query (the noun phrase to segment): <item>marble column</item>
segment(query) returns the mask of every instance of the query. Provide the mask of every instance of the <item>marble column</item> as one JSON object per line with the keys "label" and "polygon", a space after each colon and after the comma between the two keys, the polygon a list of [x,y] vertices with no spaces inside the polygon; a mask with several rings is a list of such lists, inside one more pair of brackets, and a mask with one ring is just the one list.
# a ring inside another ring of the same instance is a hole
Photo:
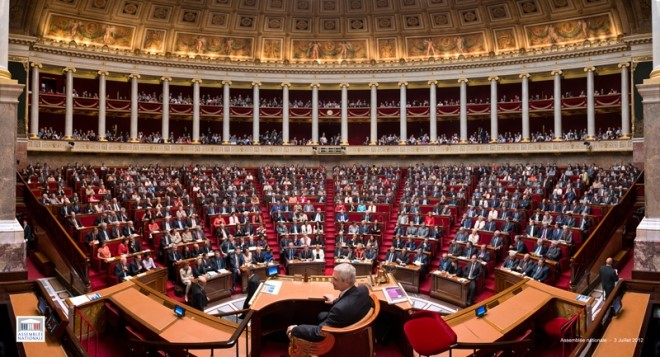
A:
{"label": "marble column", "polygon": [[4,160],[0,160],[0,226],[0,281],[15,280],[23,280],[28,278],[26,260],[26,243],[23,238],[23,230],[16,218],[16,172],[17,168],[16,155],[18,104],[18,98],[23,91],[24,86],[13,80],[5,69],[7,64],[7,52],[8,34],[6,30],[9,22],[8,17],[9,0],[0,0],[0,47],[5,49],[0,51],[0,91],[0,113],[2,113],[3,129],[0,133],[0,154]]}
{"label": "marble column", "polygon": [[652,7],[652,41],[653,69],[650,75],[650,79],[660,78],[660,1],[656,0],[651,1]]}
{"label": "marble column", "polygon": [[107,96],[106,77],[110,74],[106,71],[98,71],[99,84],[98,109],[98,135],[99,141],[107,141],[106,136],[106,118],[107,100]]}
{"label": "marble column", "polygon": [[[645,216],[637,227],[637,233],[634,242],[634,265],[632,275],[632,279],[660,280],[660,188],[652,184],[647,184],[644,189],[645,203]],[[637,89],[642,97],[643,111],[644,116],[643,125],[644,138],[650,138],[643,141],[644,169],[644,182],[649,183],[658,182],[660,178],[660,141],[654,139],[660,137],[660,121],[654,119],[660,111],[660,77],[646,79],[643,84],[638,84]]]}
{"label": "marble column", "polygon": [[282,135],[283,145],[289,145],[289,102],[289,91],[290,83],[281,83],[282,91]]}
{"label": "marble column", "polygon": [[398,84],[400,88],[400,138],[399,145],[406,145],[407,141],[407,88],[408,82],[399,82]]}
{"label": "marble column", "polygon": [[311,132],[312,130],[311,137],[312,135],[311,142],[312,145],[318,145],[319,143],[319,111],[318,94],[320,84],[316,83],[311,84],[312,90],[312,125]]}
{"label": "marble column", "polygon": [[459,116],[460,124],[460,143],[465,145],[468,141],[467,126],[467,87],[468,79],[462,78],[457,80],[460,84],[460,112]]}
{"label": "marble column", "polygon": [[67,67],[62,70],[66,74],[65,101],[65,121],[64,140],[72,140],[73,138],[73,75],[76,71],[76,69],[72,67]]}
{"label": "marble column", "polygon": [[226,80],[222,81],[223,87],[223,134],[222,136],[223,140],[223,144],[229,144],[230,142],[230,89],[231,81]]}
{"label": "marble column", "polygon": [[554,113],[554,141],[563,141],[562,130],[562,112],[561,81],[561,77],[563,72],[560,70],[554,70],[550,72],[553,77],[553,95],[554,107],[553,105]]}
{"label": "marble column", "polygon": [[256,81],[252,82],[253,90],[253,114],[252,137],[254,146],[260,144],[259,138],[260,132],[260,117],[259,113],[260,109],[260,89],[261,83]]}
{"label": "marble column", "polygon": [[431,144],[437,143],[437,84],[437,80],[432,80],[428,82],[430,87],[429,114],[430,125],[429,132],[429,139]]}
{"label": "marble column", "polygon": [[490,143],[497,143],[499,134],[498,129],[498,85],[499,77],[495,76],[491,76],[487,79],[490,81],[490,130],[491,136]]}
{"label": "marble column", "polygon": [[8,69],[9,38],[9,28],[10,6],[10,0],[0,0],[0,79],[6,80],[7,82],[12,81],[11,75]]}
{"label": "marble column", "polygon": [[377,128],[378,109],[377,94],[377,89],[379,84],[376,82],[369,83],[370,89],[370,136],[369,145],[376,145],[378,140],[377,135],[378,135]]}
{"label": "marble column", "polygon": [[522,142],[530,142],[530,133],[529,110],[529,79],[531,75],[527,73],[518,75],[522,80],[522,92],[521,96],[522,106],[521,111],[522,109]]}
{"label": "marble column", "polygon": [[200,108],[201,104],[200,99],[200,85],[203,79],[197,78],[192,79],[193,87],[193,116],[192,139],[192,144],[200,144]]}
{"label": "marble column", "polygon": [[130,142],[138,142],[138,84],[139,74],[130,74],[128,77],[131,83],[131,100],[130,123]]}
{"label": "marble column", "polygon": [[39,131],[39,106],[40,84],[40,69],[43,66],[39,63],[31,63],[32,72],[31,83],[30,124],[30,139],[39,139],[38,135]]}
{"label": "marble column", "polygon": [[622,133],[621,139],[630,139],[630,88],[629,71],[630,63],[626,62],[618,65],[621,70],[621,135]]}
{"label": "marble column", "polygon": [[595,99],[594,94],[595,90],[594,83],[594,75],[596,68],[592,66],[584,68],[584,71],[587,72],[587,133],[587,140],[595,140]]}
{"label": "marble column", "polygon": [[163,142],[166,143],[170,142],[169,133],[170,133],[169,126],[170,102],[170,93],[169,84],[172,79],[169,77],[161,77],[162,85],[162,114],[161,131]]}
{"label": "marble column", "polygon": [[340,83],[341,93],[341,145],[349,145],[348,138],[348,91],[349,83]]}

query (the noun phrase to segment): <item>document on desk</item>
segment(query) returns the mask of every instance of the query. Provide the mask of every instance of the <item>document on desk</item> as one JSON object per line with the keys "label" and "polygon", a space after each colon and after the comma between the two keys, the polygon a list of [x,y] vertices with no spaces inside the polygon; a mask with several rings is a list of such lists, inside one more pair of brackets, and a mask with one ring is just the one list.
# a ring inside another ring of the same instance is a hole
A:
{"label": "document on desk", "polygon": [[282,282],[281,281],[271,280],[272,281],[267,281],[263,283],[263,286],[261,292],[274,295],[278,295],[280,290],[282,286]]}

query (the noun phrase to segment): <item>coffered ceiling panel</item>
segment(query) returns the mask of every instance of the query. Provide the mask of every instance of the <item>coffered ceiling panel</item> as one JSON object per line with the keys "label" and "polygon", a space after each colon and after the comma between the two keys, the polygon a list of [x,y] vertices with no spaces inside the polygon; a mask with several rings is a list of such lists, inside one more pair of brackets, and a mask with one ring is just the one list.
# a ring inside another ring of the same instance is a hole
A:
{"label": "coffered ceiling panel", "polygon": [[[633,12],[619,0],[11,0],[11,33],[33,36],[45,44],[74,46],[91,50],[128,50],[132,53],[146,53],[156,56],[207,57],[241,61],[390,61],[479,56],[555,46],[571,46],[576,43],[608,41],[622,34],[647,29],[650,15]],[[628,0],[636,8],[647,8],[642,0]]]}

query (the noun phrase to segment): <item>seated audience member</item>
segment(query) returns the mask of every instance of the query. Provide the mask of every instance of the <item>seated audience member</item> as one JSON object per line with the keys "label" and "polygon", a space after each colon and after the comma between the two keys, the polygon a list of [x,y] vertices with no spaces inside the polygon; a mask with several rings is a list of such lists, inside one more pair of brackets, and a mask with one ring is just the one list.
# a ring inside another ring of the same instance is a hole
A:
{"label": "seated audience member", "polygon": [[545,264],[545,258],[540,258],[536,265],[532,264],[525,274],[535,280],[540,282],[544,282],[548,279],[549,275],[549,268]]}
{"label": "seated audience member", "polygon": [[141,262],[142,266],[145,272],[146,271],[153,270],[157,268],[157,266],[154,261],[149,251],[145,252],[145,253]]}
{"label": "seated audience member", "polygon": [[502,265],[502,267],[507,269],[514,270],[516,267],[518,263],[518,259],[516,257],[516,251],[512,250],[510,250],[508,255],[507,257],[504,261]]}
{"label": "seated audience member", "polygon": [[108,259],[112,257],[109,247],[106,245],[106,241],[100,241],[100,245],[98,249],[97,250],[97,258],[103,260]]}
{"label": "seated audience member", "polygon": [[120,257],[120,262],[115,265],[114,273],[120,283],[126,280],[131,276],[132,276],[129,267],[127,263],[127,259],[124,255]]}
{"label": "seated audience member", "polygon": [[333,305],[328,312],[319,314],[319,325],[292,325],[287,328],[287,335],[290,337],[296,337],[310,341],[321,341],[323,337],[320,332],[321,328],[326,325],[332,327],[344,327],[352,324],[358,321],[364,317],[372,306],[368,288],[365,285],[355,286],[355,268],[349,264],[340,264],[334,268],[332,281],[334,289],[340,291],[340,297],[336,299],[330,296],[326,296],[326,301]]}
{"label": "seated audience member", "polygon": [[192,285],[194,277],[193,269],[191,267],[189,263],[184,263],[179,270],[180,277],[181,281],[185,286],[184,299],[187,303],[188,301],[188,294]]}

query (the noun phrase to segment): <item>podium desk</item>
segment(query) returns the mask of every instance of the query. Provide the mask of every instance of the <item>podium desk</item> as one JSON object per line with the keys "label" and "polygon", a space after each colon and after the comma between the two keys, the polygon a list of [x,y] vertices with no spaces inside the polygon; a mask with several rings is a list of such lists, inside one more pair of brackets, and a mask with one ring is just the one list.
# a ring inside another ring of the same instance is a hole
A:
{"label": "podium desk", "polygon": [[[560,289],[529,279],[524,279],[511,287],[476,305],[444,317],[447,323],[456,333],[458,337],[458,342],[473,342],[490,343],[515,339],[528,329],[536,329],[544,321],[555,316],[561,316],[569,318],[593,303],[594,298],[589,298],[584,301],[578,299],[578,294]],[[477,318],[474,311],[477,307],[485,304],[489,308],[485,316]],[[473,350],[453,350],[452,356],[472,356]],[[585,327],[587,314],[583,313],[580,317],[580,325]],[[450,356],[447,352],[440,356]]]}
{"label": "podium desk", "polygon": [[396,280],[399,282],[406,291],[411,292],[418,293],[419,291],[420,273],[421,269],[419,266],[412,264],[404,265],[400,265],[393,263],[384,262],[383,267],[391,272]]}
{"label": "podium desk", "polygon": [[373,266],[373,261],[356,261],[341,259],[335,259],[335,267],[339,264],[346,263],[352,265],[356,270],[356,276],[364,276],[372,274]]}
{"label": "podium desk", "polygon": [[[35,342],[16,344],[20,353],[20,344],[22,346],[26,356],[42,357],[43,356],[56,357],[60,356],[65,357],[67,354],[57,339],[53,337],[45,330],[45,342]],[[34,293],[23,293],[19,294],[13,294],[9,296],[12,310],[14,316],[39,316],[39,311],[37,310],[38,300]]]}
{"label": "podium desk", "polygon": [[[186,311],[185,316],[181,318],[176,317],[173,312],[173,307],[180,303],[136,280],[132,280],[98,291],[99,298],[94,300],[85,299],[81,301],[76,301],[79,297],[67,299],[67,304],[73,309],[79,309],[85,315],[96,330],[101,331],[105,329],[105,304],[109,303],[115,306],[126,323],[145,336],[147,340],[162,340],[174,343],[180,343],[193,342],[197,343],[206,342],[210,343],[228,341],[236,330],[237,324],[226,320],[215,318],[188,306],[182,306]],[[229,349],[217,349],[212,352],[214,356],[236,356],[236,351],[233,347]],[[197,350],[192,353],[196,356],[211,356],[211,350]],[[237,342],[244,345],[246,336],[244,333]],[[74,325],[71,329],[75,332],[80,330],[81,326]],[[245,348],[240,348],[241,355],[245,356]],[[80,323],[77,319],[73,319],[73,324]]]}
{"label": "podium desk", "polygon": [[[268,264],[257,264],[253,266],[255,274],[259,277],[261,281],[265,281],[267,278]],[[246,292],[247,291],[249,275],[249,270],[247,266],[240,266],[241,274],[242,291]]]}
{"label": "podium desk", "polygon": [[[330,294],[337,297],[340,293],[333,289],[330,276],[312,276],[309,282],[292,279],[292,277],[285,276],[278,279],[270,279],[265,283],[274,282],[281,285],[277,294],[266,293],[262,285],[255,295],[253,303],[250,307],[254,312],[251,325],[251,352],[253,356],[259,356],[264,339],[269,335],[275,333],[284,333],[289,325],[309,324],[318,325],[318,312],[328,310],[331,306],[326,304],[323,295]],[[402,331],[397,331],[399,339],[398,343],[405,356],[412,356],[412,350],[405,340],[403,332],[403,323],[413,305],[407,302],[389,305],[382,291],[382,287],[397,285],[395,279],[390,279],[389,283],[372,289],[381,302],[381,314],[391,314],[396,320],[395,326]],[[362,277],[356,280],[356,284],[371,283],[370,277]]]}
{"label": "podium desk", "polygon": [[218,273],[214,276],[207,279],[207,283],[205,289],[209,303],[215,301],[231,296],[231,283],[232,273],[227,271],[223,273]]}
{"label": "podium desk", "polygon": [[626,292],[621,299],[623,308],[618,316],[613,317],[603,335],[601,340],[595,350],[593,356],[597,357],[622,356],[634,356],[637,344],[643,341],[641,337],[640,333],[646,312],[646,307],[651,299],[649,294]]}
{"label": "podium desk", "polygon": [[524,279],[524,275],[520,273],[512,271],[511,270],[499,267],[495,267],[495,294],[505,290],[511,286],[514,285]]}
{"label": "podium desk", "polygon": [[325,275],[325,261],[311,261],[297,260],[298,259],[288,262],[288,275],[305,275],[306,271],[308,276],[315,275]]}
{"label": "podium desk", "polygon": [[430,296],[444,301],[450,302],[461,307],[467,306],[467,299],[470,282],[469,280],[450,275],[445,272],[443,272],[436,270],[431,274],[432,278],[432,287],[430,292]]}

